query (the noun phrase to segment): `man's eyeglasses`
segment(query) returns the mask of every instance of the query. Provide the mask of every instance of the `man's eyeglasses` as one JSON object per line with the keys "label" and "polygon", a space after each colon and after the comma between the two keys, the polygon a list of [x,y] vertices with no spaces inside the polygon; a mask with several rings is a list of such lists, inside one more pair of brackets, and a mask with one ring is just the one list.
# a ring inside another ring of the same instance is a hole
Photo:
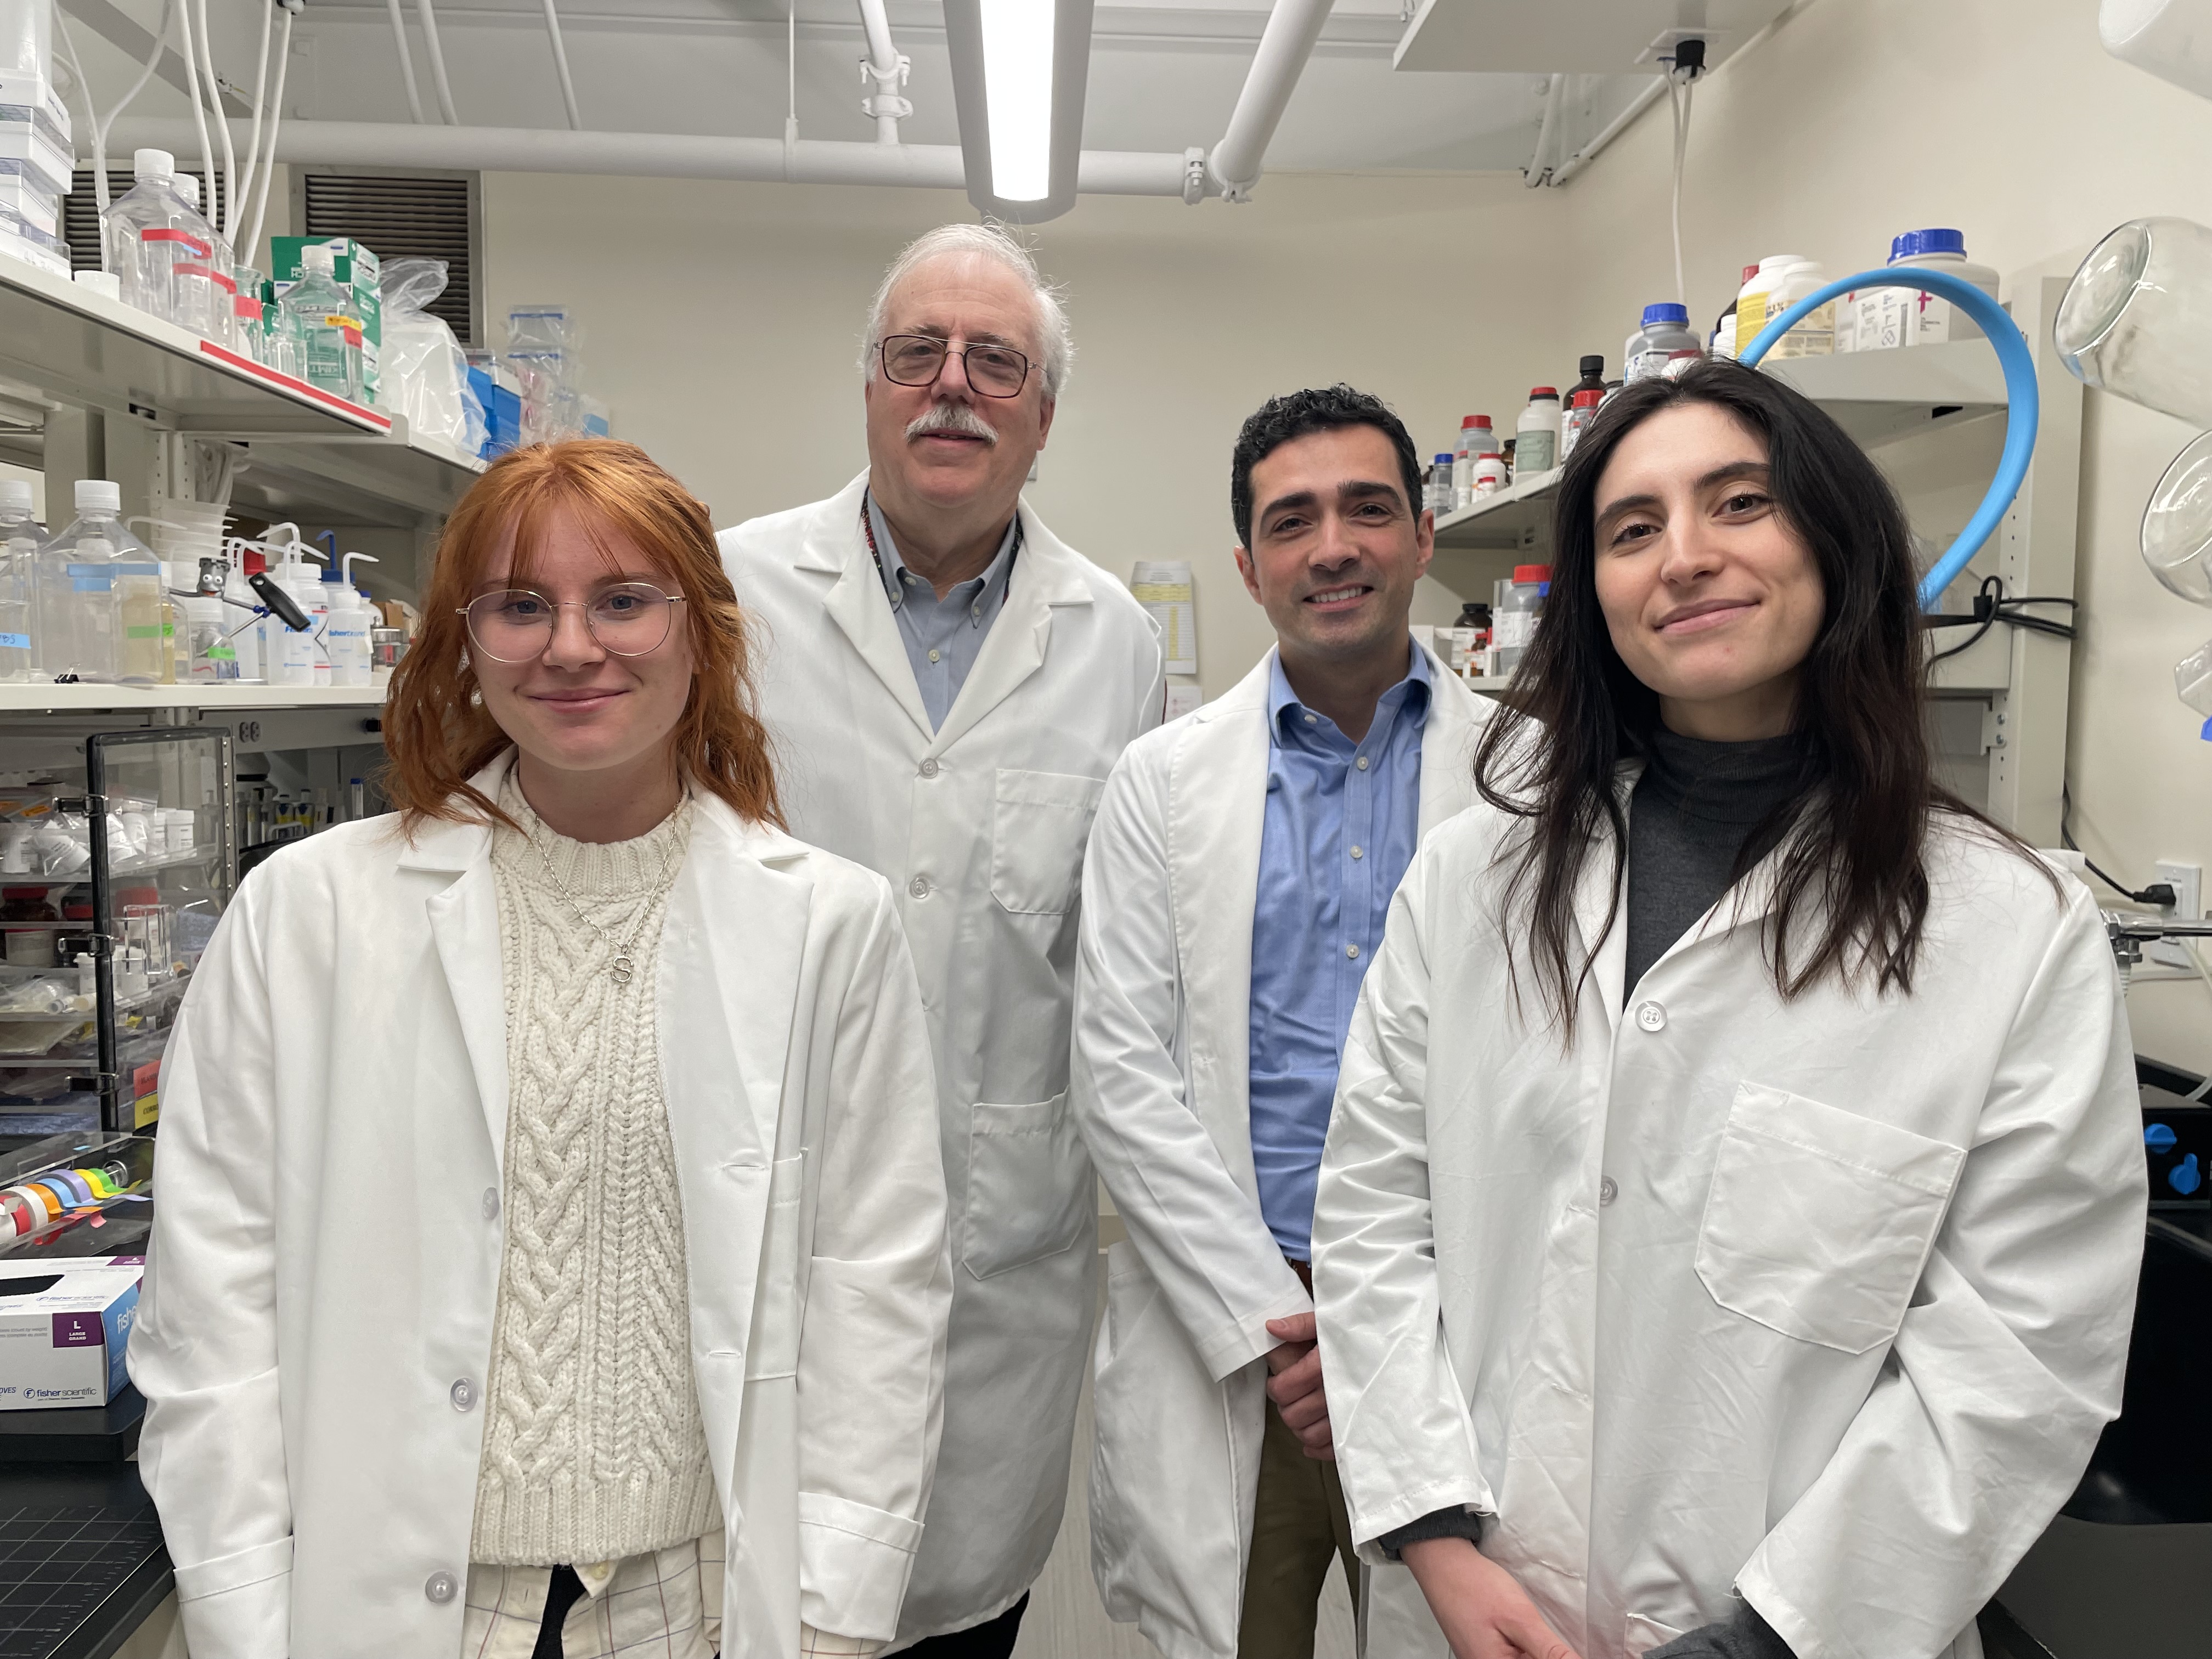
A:
{"label": "man's eyeglasses", "polygon": [[613,656],[640,657],[656,650],[669,636],[674,605],[683,600],[646,582],[629,582],[609,586],[587,601],[555,602],[529,589],[506,589],[480,594],[461,611],[471,643],[485,658],[510,665],[541,658],[552,641],[558,610],[574,604],[585,611],[587,630],[600,647]]}
{"label": "man's eyeglasses", "polygon": [[[1012,398],[1020,393],[1031,365],[1024,353],[1003,345],[978,343],[959,349],[968,382],[980,394],[994,398]],[[921,335],[896,335],[885,337],[878,345],[886,377],[896,384],[917,386],[934,384],[952,349],[948,341]]]}

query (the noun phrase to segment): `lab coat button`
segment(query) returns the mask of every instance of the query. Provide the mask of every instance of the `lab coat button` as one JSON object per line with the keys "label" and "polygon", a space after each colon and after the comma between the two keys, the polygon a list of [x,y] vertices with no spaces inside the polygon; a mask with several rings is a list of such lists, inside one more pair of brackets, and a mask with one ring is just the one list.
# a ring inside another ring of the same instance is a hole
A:
{"label": "lab coat button", "polygon": [[499,1215],[501,1206],[500,1195],[496,1188],[487,1188],[483,1192],[480,1203],[482,1216],[488,1221],[496,1220]]}
{"label": "lab coat button", "polygon": [[465,1413],[472,1409],[477,1397],[475,1384],[469,1378],[460,1378],[453,1383],[449,1392],[451,1401],[456,1410]]}
{"label": "lab coat button", "polygon": [[459,1586],[454,1576],[449,1572],[441,1571],[431,1575],[425,1583],[424,1593],[428,1600],[434,1604],[442,1605],[451,1602],[458,1593]]}
{"label": "lab coat button", "polygon": [[1599,1202],[1601,1207],[1609,1206],[1616,1200],[1619,1188],[1613,1179],[1608,1176],[1601,1179],[1599,1189]]}
{"label": "lab coat button", "polygon": [[1647,1033],[1656,1033],[1663,1030],[1667,1024],[1667,1015],[1663,1006],[1655,1001],[1645,1001],[1638,1006],[1635,1016],[1638,1025]]}
{"label": "lab coat button", "polygon": [[931,890],[931,884],[926,876],[917,875],[909,881],[908,890],[911,896],[916,899],[926,898]]}
{"label": "lab coat button", "polygon": [[920,765],[920,774],[923,778],[933,778],[939,775],[940,763],[935,757],[923,759]]}

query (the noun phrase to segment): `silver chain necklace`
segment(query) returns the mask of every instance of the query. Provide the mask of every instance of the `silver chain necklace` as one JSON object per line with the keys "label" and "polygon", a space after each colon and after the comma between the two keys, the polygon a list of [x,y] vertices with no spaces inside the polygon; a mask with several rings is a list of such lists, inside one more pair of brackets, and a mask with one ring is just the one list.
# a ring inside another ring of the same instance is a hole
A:
{"label": "silver chain necklace", "polygon": [[[592,918],[582,903],[560,878],[549,856],[533,836],[525,836],[555,887],[586,926],[592,929],[615,952],[609,966],[610,976],[619,988],[630,984],[635,972],[634,951],[645,931],[646,922],[641,919],[627,941],[621,940]],[[649,919],[654,895],[660,885],[670,878],[672,854],[665,849],[659,878],[645,896],[644,913]],[[678,811],[689,799],[688,790],[679,800]]]}

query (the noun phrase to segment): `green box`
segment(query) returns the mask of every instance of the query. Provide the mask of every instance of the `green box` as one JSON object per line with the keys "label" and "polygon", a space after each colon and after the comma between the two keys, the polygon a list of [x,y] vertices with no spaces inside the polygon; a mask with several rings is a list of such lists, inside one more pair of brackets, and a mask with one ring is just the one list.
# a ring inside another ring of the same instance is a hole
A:
{"label": "green box", "polygon": [[288,289],[302,276],[301,251],[310,245],[328,246],[334,253],[333,278],[340,287],[349,289],[363,325],[362,374],[366,399],[373,405],[379,401],[380,339],[380,258],[371,249],[344,237],[314,238],[281,236],[272,238],[273,286],[280,301]]}

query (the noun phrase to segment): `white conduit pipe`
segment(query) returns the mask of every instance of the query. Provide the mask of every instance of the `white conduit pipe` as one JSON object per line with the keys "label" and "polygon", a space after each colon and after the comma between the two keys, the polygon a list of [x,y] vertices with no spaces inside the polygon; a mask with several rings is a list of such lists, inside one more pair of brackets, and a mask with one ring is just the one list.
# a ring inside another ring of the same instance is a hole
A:
{"label": "white conduit pipe", "polygon": [[579,109],[554,0],[542,0],[544,17],[562,98],[568,128],[573,131],[582,129]]}
{"label": "white conduit pipe", "polygon": [[1655,77],[1613,120],[1552,173],[1549,182],[1553,186],[1565,185],[1660,97],[1668,83],[1664,75]]}
{"label": "white conduit pipe", "polygon": [[1276,0],[1225,132],[1207,159],[1209,170],[1230,201],[1245,201],[1261,175],[1266,151],[1329,14],[1332,0]]}
{"label": "white conduit pipe", "polygon": [[[246,149],[246,163],[228,206],[226,234],[237,251],[238,234],[246,215],[246,204],[253,192],[256,164],[260,147],[264,109],[268,91],[267,73],[273,0],[264,0],[261,8],[261,29],[250,134]],[[240,252],[240,262],[251,265],[251,248]]]}
{"label": "white conduit pipe", "polygon": [[422,125],[425,121],[411,58],[400,0],[386,0],[411,121]]}
{"label": "white conduit pipe", "polygon": [[277,0],[283,13],[283,22],[277,47],[278,61],[274,90],[269,104],[268,140],[258,175],[256,199],[244,245],[247,264],[256,264],[254,255],[260,242],[270,182],[276,158],[277,140],[282,121],[282,107],[286,82],[293,23],[298,9],[298,0]]}
{"label": "white conduit pipe", "polygon": [[868,51],[863,65],[875,91],[864,106],[875,114],[878,143],[895,144],[900,143],[899,123],[902,111],[911,111],[901,93],[904,69],[890,33],[884,0],[859,0],[859,9]]}
{"label": "white conduit pipe", "polygon": [[[206,186],[203,205],[211,224],[216,217],[214,155],[201,94],[193,38],[191,0],[179,0],[177,8],[179,23],[182,34],[187,95],[191,108],[198,140],[197,153],[200,158]],[[219,101],[216,118],[222,119]]]}
{"label": "white conduit pipe", "polygon": [[[965,189],[963,155],[959,147],[799,139],[789,147],[781,139],[291,120],[274,137],[270,154],[284,163],[450,167],[459,169]],[[1087,151],[1081,155],[1078,188],[1085,193],[1182,198],[1186,164],[1182,154]],[[136,118],[116,124],[118,143],[191,153],[195,140],[191,124],[179,118]]]}
{"label": "white conduit pipe", "polygon": [[198,15],[197,44],[205,79],[207,98],[215,115],[224,160],[223,199],[220,211],[215,198],[211,163],[206,217],[228,242],[234,237],[238,186],[238,173],[235,150],[228,121],[224,118],[220,84],[212,59],[207,0],[197,0]]}
{"label": "white conduit pipe", "polygon": [[1555,72],[1550,77],[1539,133],[1530,162],[1524,171],[1524,186],[1533,189],[1545,183],[1549,175],[1547,161],[1552,149],[1558,117],[1563,100],[1566,76]]}
{"label": "white conduit pipe", "polygon": [[426,38],[426,50],[430,62],[436,94],[444,122],[449,125],[459,125],[448,79],[433,7],[432,0],[417,0],[418,14]]}

